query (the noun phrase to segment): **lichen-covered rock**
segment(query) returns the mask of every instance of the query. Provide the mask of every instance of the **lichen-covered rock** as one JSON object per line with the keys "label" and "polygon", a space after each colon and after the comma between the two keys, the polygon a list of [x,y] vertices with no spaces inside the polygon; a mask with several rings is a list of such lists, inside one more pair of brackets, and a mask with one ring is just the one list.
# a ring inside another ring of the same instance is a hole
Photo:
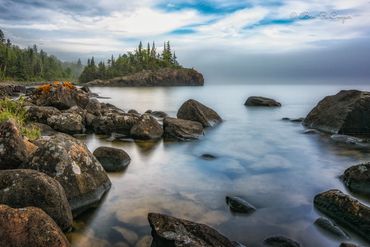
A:
{"label": "lichen-covered rock", "polygon": [[201,123],[193,121],[173,118],[169,117],[165,118],[163,122],[164,134],[164,138],[168,140],[175,140],[184,141],[196,139],[203,135],[203,127]]}
{"label": "lichen-covered rock", "polygon": [[282,104],[276,101],[276,100],[264,97],[256,96],[250,96],[246,101],[244,105],[249,106],[254,106],[271,107],[280,107],[281,105]]}
{"label": "lichen-covered rock", "polygon": [[335,95],[326,97],[318,103],[316,107],[314,107],[304,120],[304,124],[308,127],[335,134],[360,135],[370,135],[370,92],[354,90],[343,90]]}
{"label": "lichen-covered rock", "polygon": [[34,153],[32,161],[22,167],[37,170],[45,173],[58,181],[64,189],[68,200],[75,215],[90,207],[101,199],[105,192],[110,189],[111,183],[105,171],[97,159],[93,156],[84,143],[68,135],[59,133],[55,135],[43,137],[37,140],[38,150]]}
{"label": "lichen-covered rock", "polygon": [[159,139],[162,137],[163,133],[163,129],[162,127],[155,118],[148,114],[143,114],[137,123],[131,128],[130,133],[131,137],[135,139],[147,140],[152,139]]}
{"label": "lichen-covered rock", "polygon": [[314,199],[314,203],[315,207],[330,217],[334,219],[337,223],[342,224],[350,228],[368,241],[370,240],[370,208],[356,200],[338,190],[330,190],[316,195]]}
{"label": "lichen-covered rock", "polygon": [[57,181],[43,173],[27,169],[17,169],[15,170],[4,170],[0,171],[0,204],[5,204],[14,208],[22,208],[30,206],[39,208],[46,212],[59,226],[62,230],[68,230],[72,225],[72,213],[63,188]]}
{"label": "lichen-covered rock", "polygon": [[80,114],[73,113],[69,113],[65,112],[67,113],[63,113],[56,115],[50,116],[47,120],[47,124],[54,129],[61,132],[71,134],[78,134],[83,133],[85,132],[85,128],[83,119]]}
{"label": "lichen-covered rock", "polygon": [[129,156],[124,150],[116,148],[108,147],[98,147],[93,153],[93,154],[99,161],[107,172],[115,172],[124,170],[129,164],[131,160]]}
{"label": "lichen-covered rock", "polygon": [[10,120],[3,122],[0,126],[0,169],[14,169],[27,162],[28,162],[30,155],[27,148],[25,141],[21,133],[19,128],[14,120]]}
{"label": "lichen-covered rock", "polygon": [[70,245],[64,234],[57,225],[45,212],[38,208],[33,207],[29,207],[17,209],[14,209],[6,205],[0,205],[0,246],[15,247],[24,247],[28,246],[37,247],[69,247]]}
{"label": "lichen-covered rock", "polygon": [[117,133],[129,135],[131,129],[135,124],[139,122],[139,117],[134,114],[129,114],[118,112],[106,112],[101,116],[91,117],[93,118],[90,123],[86,121],[88,127],[98,134],[106,134]]}
{"label": "lichen-covered rock", "polygon": [[58,115],[61,113],[57,108],[49,106],[28,106],[27,109],[27,115],[30,120],[41,123],[47,124],[47,119],[52,116],[54,115]]}
{"label": "lichen-covered rock", "polygon": [[345,185],[352,191],[370,197],[370,162],[362,164],[360,164],[346,169],[342,177],[343,180]]}
{"label": "lichen-covered rock", "polygon": [[222,120],[221,118],[215,111],[208,107],[195,100],[191,99],[183,103],[182,105],[179,109],[177,113],[177,118],[181,119],[190,120],[194,121],[199,122],[204,126],[202,127],[211,127],[223,121]]}
{"label": "lichen-covered rock", "polygon": [[212,247],[234,247],[239,245],[231,241],[209,226],[173,217],[155,213],[149,213],[148,218],[152,231],[153,242],[152,243],[152,247],[205,247],[203,246]]}

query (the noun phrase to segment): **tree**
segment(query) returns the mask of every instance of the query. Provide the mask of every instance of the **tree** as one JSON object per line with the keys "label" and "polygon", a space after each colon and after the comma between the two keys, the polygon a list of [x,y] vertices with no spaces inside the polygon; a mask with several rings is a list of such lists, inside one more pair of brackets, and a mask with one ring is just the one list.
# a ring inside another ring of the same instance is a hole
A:
{"label": "tree", "polygon": [[2,30],[0,28],[0,43],[5,43],[5,36]]}

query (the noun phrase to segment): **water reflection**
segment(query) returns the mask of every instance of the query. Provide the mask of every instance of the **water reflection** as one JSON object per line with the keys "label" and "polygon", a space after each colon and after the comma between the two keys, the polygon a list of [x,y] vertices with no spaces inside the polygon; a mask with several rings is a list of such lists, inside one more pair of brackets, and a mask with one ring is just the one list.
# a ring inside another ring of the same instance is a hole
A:
{"label": "water reflection", "polygon": [[[298,118],[306,115],[311,108],[325,95],[336,93],[339,88],[331,86],[208,86],[192,88],[93,88],[93,91],[112,98],[103,100],[126,110],[133,109],[144,112],[148,109],[165,111],[171,116],[175,116],[178,108],[186,99],[193,98],[211,106],[226,120],[215,129],[207,130],[205,136],[200,140],[187,143],[155,142],[136,142],[129,140],[111,142],[96,135],[87,136],[85,140],[91,151],[102,145],[123,148],[132,158],[131,163],[123,173],[113,173],[109,175],[113,185],[105,200],[98,209],[83,216],[77,221],[80,225],[77,230],[70,235],[73,246],[149,246],[150,238],[150,230],[147,220],[147,212],[159,212],[211,225],[232,239],[253,246],[259,246],[264,239],[272,235],[284,235],[294,238],[305,246],[338,246],[340,242],[325,235],[311,226],[319,214],[313,208],[312,202],[314,195],[327,189],[336,188],[345,190],[338,177],[350,165],[369,159],[369,152],[353,147],[345,147],[332,142],[328,136],[316,134],[310,135],[303,134],[303,128],[300,124],[282,121],[282,117]],[[231,214],[225,202],[225,195],[239,195],[257,207],[257,211],[247,216]],[[283,103],[283,107],[274,109],[252,109],[242,106],[248,95],[260,95],[275,98]],[[201,155],[206,153],[216,155],[216,159],[208,160],[202,159]],[[355,237],[355,241],[361,241]]]}

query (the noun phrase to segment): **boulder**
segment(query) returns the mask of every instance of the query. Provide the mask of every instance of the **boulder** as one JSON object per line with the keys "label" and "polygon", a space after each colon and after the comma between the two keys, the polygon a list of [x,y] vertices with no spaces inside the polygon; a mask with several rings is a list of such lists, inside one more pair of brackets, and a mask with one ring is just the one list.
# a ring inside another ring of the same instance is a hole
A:
{"label": "boulder", "polygon": [[93,156],[84,143],[68,135],[60,133],[51,136],[44,136],[37,140],[38,150],[34,153],[32,161],[22,167],[37,170],[45,173],[58,181],[64,189],[74,215],[76,215],[81,212],[100,201],[104,194],[110,189],[111,183],[105,171],[97,159]]}
{"label": "boulder", "polygon": [[93,154],[99,161],[107,172],[115,172],[124,170],[129,164],[131,160],[129,156],[124,150],[116,148],[108,147],[98,147],[93,153]]}
{"label": "boulder", "polygon": [[165,118],[169,115],[168,114],[162,111],[151,111],[150,114],[155,117],[158,118]]}
{"label": "boulder", "polygon": [[74,113],[60,113],[62,114],[50,116],[47,120],[47,124],[54,129],[61,132],[71,134],[77,134],[84,133],[85,131],[85,127],[83,122],[83,118],[78,114]]}
{"label": "boulder", "polygon": [[70,245],[64,234],[53,220],[41,209],[33,207],[29,207],[18,209],[14,209],[6,205],[0,205],[0,246],[17,247],[23,247],[27,246],[38,247],[69,247]]}
{"label": "boulder", "polygon": [[175,140],[184,141],[196,139],[203,135],[203,127],[201,123],[193,121],[173,118],[169,117],[165,118],[163,122],[164,134],[164,138],[168,140]]}
{"label": "boulder", "polygon": [[226,196],[226,202],[232,212],[245,214],[249,214],[253,213],[256,209],[255,207],[243,199],[242,198],[233,196],[233,197]]}
{"label": "boulder", "polygon": [[297,242],[293,240],[283,236],[272,236],[274,237],[270,237],[264,240],[264,244],[265,246],[278,247],[300,247],[300,244]]}
{"label": "boulder", "polygon": [[47,119],[52,116],[54,115],[58,115],[61,113],[57,108],[49,106],[29,106],[25,109],[27,109],[27,117],[32,121],[47,124]]}
{"label": "boulder", "polygon": [[183,103],[177,113],[177,118],[181,119],[190,120],[194,121],[199,122],[204,126],[202,127],[211,127],[223,121],[222,120],[221,118],[215,111],[208,107],[195,100],[191,99]]}
{"label": "boulder", "polygon": [[0,169],[14,169],[25,163],[29,161],[30,154],[28,151],[26,143],[21,133],[19,128],[14,120],[10,120],[3,122],[0,126]]}
{"label": "boulder", "polygon": [[342,177],[343,180],[345,185],[352,191],[356,193],[362,194],[366,196],[370,197],[370,162],[365,163],[357,165],[346,169]]}
{"label": "boulder", "polygon": [[264,97],[256,96],[250,96],[246,101],[244,105],[247,106],[254,106],[271,107],[280,107],[281,105],[282,104],[276,101],[276,100]]}
{"label": "boulder", "polygon": [[87,105],[86,106],[85,110],[89,113],[90,113],[94,115],[100,115],[101,107],[101,106],[100,102],[96,99],[89,99],[89,101]]}
{"label": "boulder", "polygon": [[314,200],[314,204],[316,208],[336,221],[337,223],[342,224],[350,228],[368,241],[370,240],[370,208],[356,200],[338,190],[330,190],[319,194],[315,196]]}
{"label": "boulder", "polygon": [[327,96],[317,104],[306,117],[303,123],[310,128],[314,128],[326,132],[334,134],[361,135],[370,135],[370,92],[359,91],[355,90],[343,90],[333,96]]}
{"label": "boulder", "polygon": [[348,234],[344,231],[334,222],[328,219],[323,217],[319,217],[314,223],[314,224],[332,235],[342,239],[348,239],[350,238]]}
{"label": "boulder", "polygon": [[138,122],[131,128],[130,133],[131,137],[135,139],[147,140],[152,139],[159,139],[162,137],[163,133],[163,129],[162,127],[155,118],[148,114],[143,114],[140,118]]}
{"label": "boulder", "polygon": [[140,117],[134,114],[128,114],[120,112],[104,112],[104,115],[100,116],[93,117],[92,122],[87,121],[87,127],[91,129],[98,134],[105,134],[118,133],[122,134],[129,135],[131,130],[133,126],[139,122]]}
{"label": "boulder", "polygon": [[71,228],[72,224],[72,213],[63,188],[57,181],[43,173],[32,170],[22,169],[18,169],[14,170],[6,170],[0,171],[0,204],[5,204],[14,208],[22,208],[30,206],[36,207],[41,209],[49,215],[59,226],[63,230],[67,230]]}
{"label": "boulder", "polygon": [[152,229],[152,236],[153,238],[152,247],[160,247],[164,246],[169,247],[201,247],[205,246],[214,247],[234,247],[239,245],[231,241],[209,226],[173,217],[155,213],[149,213],[148,216],[149,223]]}
{"label": "boulder", "polygon": [[17,96],[21,93],[26,93],[26,87],[24,86],[9,84],[1,84],[0,87],[0,98],[7,97]]}

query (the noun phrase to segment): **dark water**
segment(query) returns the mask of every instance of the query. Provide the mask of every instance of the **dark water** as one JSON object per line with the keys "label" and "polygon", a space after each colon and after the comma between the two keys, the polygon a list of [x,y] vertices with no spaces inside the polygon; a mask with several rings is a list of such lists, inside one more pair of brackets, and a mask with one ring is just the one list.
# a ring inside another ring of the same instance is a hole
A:
{"label": "dark water", "polygon": [[[282,121],[282,117],[304,117],[309,111],[323,96],[336,93],[339,89],[352,88],[370,90],[370,86],[291,86],[286,85],[274,86],[229,86],[184,87],[174,88],[93,88],[93,91],[112,98],[105,101],[127,110],[135,109],[142,113],[148,109],[164,111],[174,117],[181,103],[190,98],[196,99],[213,108],[226,120],[215,129],[209,129],[201,140],[187,143],[109,142],[98,136],[89,136],[86,140],[88,146],[91,151],[102,145],[119,147],[128,152],[133,160],[125,172],[110,174],[113,185],[109,193],[98,208],[80,217],[76,222],[76,231],[68,236],[74,246],[149,246],[150,232],[146,217],[148,212],[160,212],[210,225],[231,239],[252,246],[260,246],[264,239],[272,235],[285,235],[298,241],[304,246],[339,246],[340,241],[332,238],[314,227],[313,223],[319,214],[313,207],[312,203],[314,195],[325,190],[335,188],[346,191],[338,177],[349,166],[370,159],[370,153],[366,150],[336,144],[326,135],[311,135],[303,134],[304,129],[300,124]],[[257,211],[249,216],[236,215],[229,212],[225,202],[225,195],[238,195],[257,207]],[[254,108],[246,108],[243,104],[249,95],[258,95],[272,97],[283,103],[283,107],[274,109]],[[204,160],[199,157],[205,153],[211,153],[219,158],[214,160]],[[368,245],[352,234],[352,242]]]}

